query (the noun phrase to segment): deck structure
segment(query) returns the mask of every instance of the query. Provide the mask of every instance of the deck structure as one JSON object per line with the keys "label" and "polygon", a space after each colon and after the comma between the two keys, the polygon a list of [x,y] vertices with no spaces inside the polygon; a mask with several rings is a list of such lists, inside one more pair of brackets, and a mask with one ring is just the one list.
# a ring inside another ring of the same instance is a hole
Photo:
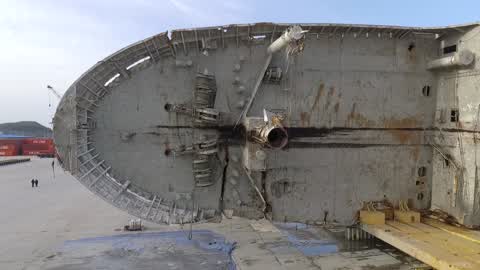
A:
{"label": "deck structure", "polygon": [[469,270],[480,269],[480,232],[453,226],[431,219],[423,219],[422,222],[406,223],[395,221],[386,221],[384,225],[372,225],[362,224],[362,229],[368,233],[386,242],[421,261],[439,270]]}

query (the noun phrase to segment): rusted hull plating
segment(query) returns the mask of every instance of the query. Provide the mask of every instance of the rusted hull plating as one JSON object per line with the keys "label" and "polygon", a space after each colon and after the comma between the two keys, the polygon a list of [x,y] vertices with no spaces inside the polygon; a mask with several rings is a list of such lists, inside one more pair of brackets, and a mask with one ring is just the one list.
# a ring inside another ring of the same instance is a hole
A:
{"label": "rusted hull plating", "polygon": [[223,210],[233,210],[234,214],[253,218],[266,217],[284,221],[353,223],[364,201],[387,200],[392,202],[409,201],[410,206],[417,209],[441,209],[469,227],[480,225],[480,192],[477,174],[477,144],[480,98],[478,87],[479,26],[475,24],[436,28],[327,24],[282,24],[261,23],[248,25],[233,25],[172,31],[171,36],[162,33],[138,42],[115,53],[98,63],[79,78],[64,95],[54,118],[55,143],[62,166],[98,196],[138,217],[160,223],[180,223],[217,219]]}

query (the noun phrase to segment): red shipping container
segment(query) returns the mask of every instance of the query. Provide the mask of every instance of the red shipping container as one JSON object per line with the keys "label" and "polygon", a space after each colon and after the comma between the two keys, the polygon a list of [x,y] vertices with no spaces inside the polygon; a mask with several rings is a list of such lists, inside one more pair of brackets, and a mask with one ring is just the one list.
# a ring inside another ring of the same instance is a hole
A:
{"label": "red shipping container", "polygon": [[9,144],[7,145],[0,145],[0,156],[15,156],[20,154],[19,151],[20,150],[19,146],[13,144]]}
{"label": "red shipping container", "polygon": [[51,151],[45,150],[34,150],[28,151],[30,150],[24,150],[23,153],[23,155],[52,155],[55,154]]}
{"label": "red shipping container", "polygon": [[0,139],[0,145],[11,144],[17,145],[18,146],[22,144],[24,139]]}
{"label": "red shipping container", "polygon": [[52,146],[48,144],[23,144],[22,147],[23,150],[26,151],[31,151],[48,150]]}
{"label": "red shipping container", "polygon": [[41,154],[41,151],[33,151],[23,150],[23,155],[37,155]]}
{"label": "red shipping container", "polygon": [[30,138],[28,139],[24,139],[23,142],[25,144],[47,144],[52,145],[53,143],[53,139],[49,138]]}
{"label": "red shipping container", "polygon": [[16,150],[0,150],[0,156],[16,156],[18,155],[18,151]]}
{"label": "red shipping container", "polygon": [[0,144],[0,150],[13,150],[18,148],[17,145],[13,144]]}
{"label": "red shipping container", "polygon": [[22,147],[22,154],[25,155],[52,155],[52,157],[55,153],[55,148],[53,144],[24,144]]}

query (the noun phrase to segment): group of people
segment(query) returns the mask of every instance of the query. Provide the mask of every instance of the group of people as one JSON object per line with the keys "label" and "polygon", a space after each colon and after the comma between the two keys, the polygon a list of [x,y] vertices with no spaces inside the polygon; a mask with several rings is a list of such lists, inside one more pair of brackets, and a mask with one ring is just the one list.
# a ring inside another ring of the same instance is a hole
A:
{"label": "group of people", "polygon": [[38,187],[38,183],[39,183],[38,179],[32,179],[31,181],[32,189],[34,187]]}

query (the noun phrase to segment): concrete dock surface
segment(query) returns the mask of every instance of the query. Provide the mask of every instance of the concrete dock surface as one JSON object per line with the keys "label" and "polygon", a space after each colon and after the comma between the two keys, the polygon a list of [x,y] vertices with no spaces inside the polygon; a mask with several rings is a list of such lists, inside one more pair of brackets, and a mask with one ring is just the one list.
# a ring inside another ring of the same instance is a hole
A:
{"label": "concrete dock surface", "polygon": [[[0,238],[0,269],[21,269],[25,270],[42,269],[179,269],[323,269],[361,270],[372,269],[414,269],[423,265],[377,240],[345,241],[343,237],[343,228],[332,226],[317,226],[293,223],[273,224],[266,220],[250,220],[242,218],[225,219],[220,223],[193,224],[192,241],[188,238],[190,225],[161,225],[144,222],[146,230],[140,233],[124,232],[123,227],[134,217],[114,207],[94,195],[58,166],[55,167],[55,178],[51,165],[52,159],[42,159],[33,157],[31,162],[17,164],[0,167],[0,203],[1,207]],[[39,180],[39,187],[32,188],[30,182],[34,178]]]}

